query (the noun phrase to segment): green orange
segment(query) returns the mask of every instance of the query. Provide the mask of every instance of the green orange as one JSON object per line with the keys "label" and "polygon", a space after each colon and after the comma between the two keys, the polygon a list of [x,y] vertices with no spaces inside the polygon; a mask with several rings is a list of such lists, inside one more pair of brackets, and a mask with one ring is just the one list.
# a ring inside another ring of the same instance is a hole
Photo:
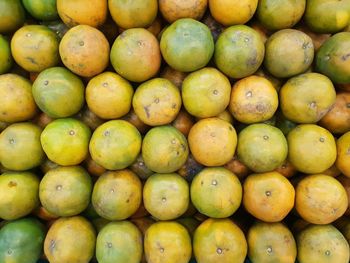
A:
{"label": "green orange", "polygon": [[11,53],[10,44],[7,38],[4,36],[0,34],[0,74],[3,74],[8,72],[12,66],[13,62],[12,54]]}

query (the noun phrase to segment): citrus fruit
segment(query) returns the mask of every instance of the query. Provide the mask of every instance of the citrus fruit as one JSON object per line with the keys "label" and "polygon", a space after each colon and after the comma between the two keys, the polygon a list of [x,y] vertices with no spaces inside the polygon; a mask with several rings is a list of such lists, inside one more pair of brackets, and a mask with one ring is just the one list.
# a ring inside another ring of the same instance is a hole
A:
{"label": "citrus fruit", "polygon": [[337,141],[337,156],[336,163],[335,163],[337,167],[345,176],[350,177],[350,168],[349,164],[350,160],[350,131],[341,136]]}
{"label": "citrus fruit", "polygon": [[0,175],[0,187],[2,190],[0,193],[0,218],[7,220],[12,220],[20,218],[25,216],[31,213],[39,204],[39,198],[38,194],[39,186],[39,178],[34,174],[30,172],[6,172]]}
{"label": "citrus fruit", "polygon": [[193,204],[200,213],[213,218],[225,218],[231,216],[240,206],[242,198],[242,187],[237,176],[227,169],[222,167],[208,167],[200,171],[194,178],[191,184],[191,199]]}
{"label": "citrus fruit", "polygon": [[22,5],[20,0],[1,0],[0,3],[0,34],[5,33],[10,33],[16,30],[24,24],[25,20],[25,11]]}
{"label": "citrus fruit", "polygon": [[169,221],[167,222],[158,222],[151,225],[146,231],[144,239],[144,249],[147,262],[156,262],[179,263],[186,263],[190,261],[192,249],[191,244],[191,239],[189,234],[185,227],[180,224],[176,222]]}
{"label": "citrus fruit", "polygon": [[333,133],[340,134],[350,131],[350,92],[339,92],[336,96],[335,103],[328,113],[320,120],[319,125],[325,128],[329,131]]}
{"label": "citrus fruit", "polygon": [[50,117],[57,118],[69,117],[77,113],[82,107],[84,103],[84,84],[78,77],[65,68],[61,67],[54,67],[45,70],[39,74],[33,84],[33,96],[38,107]]}
{"label": "citrus fruit", "polygon": [[192,116],[186,111],[184,110],[180,110],[177,116],[173,122],[172,121],[172,126],[179,130],[183,135],[187,137],[189,133],[190,130],[194,124],[194,120]]}
{"label": "citrus fruit", "polygon": [[263,61],[265,52],[264,43],[258,32],[246,25],[236,25],[228,28],[219,36],[215,46],[215,50],[214,59],[218,69],[228,76],[234,78],[242,78],[250,75],[257,71]]}
{"label": "citrus fruit", "polygon": [[237,139],[236,132],[232,124],[218,118],[207,118],[201,120],[194,124],[190,131],[188,138],[189,146],[192,153],[195,159],[200,163],[206,166],[219,166],[223,165],[232,159],[236,149]]}
{"label": "citrus fruit", "polygon": [[350,1],[348,0],[343,1],[329,0],[309,0],[306,5],[305,16],[304,14],[305,21],[308,27],[313,31],[319,33],[335,33],[345,28],[350,22]]}
{"label": "citrus fruit", "polygon": [[193,157],[194,156],[190,154],[187,159],[185,163],[177,172],[177,173],[183,177],[189,182],[191,182],[196,174],[198,174],[204,167],[204,166],[198,163]]}
{"label": "citrus fruit", "polygon": [[293,176],[297,173],[297,171],[293,165],[292,165],[288,159],[286,159],[279,167],[274,170],[275,171],[279,173],[287,178],[289,178]]}
{"label": "citrus fruit", "polygon": [[288,149],[287,141],[282,132],[277,128],[267,124],[251,124],[245,128],[239,133],[238,138],[237,152],[239,160],[243,162],[248,168],[255,172],[259,173],[272,171],[281,165],[287,157]]}
{"label": "citrus fruit", "polygon": [[136,90],[132,102],[134,111],[141,121],[148,125],[152,126],[156,126],[168,124],[172,122],[176,117],[181,107],[181,96],[178,88],[173,84],[169,80],[161,78],[155,78],[141,84]]}
{"label": "citrus fruit", "polygon": [[0,34],[0,74],[3,74],[8,72],[11,68],[13,64],[13,60],[10,47],[10,44],[7,38],[4,36]]}
{"label": "citrus fruit", "polygon": [[332,166],[336,159],[336,144],[334,138],[330,132],[320,126],[313,124],[302,124],[299,125],[289,132],[287,137],[289,150],[288,156],[289,160],[298,171],[309,174],[313,174],[320,173]]}
{"label": "citrus fruit", "polygon": [[80,24],[87,25],[94,27],[98,27],[102,25],[106,21],[107,17],[107,0],[91,0],[87,1],[81,0],[68,1],[62,0],[57,0],[57,10],[59,15],[62,20],[68,27],[72,27],[76,26]]}
{"label": "citrus fruit", "polygon": [[142,28],[133,28],[125,31],[117,37],[111,49],[110,59],[113,66],[117,73],[128,80],[136,82],[142,82],[149,79],[158,73],[161,62],[161,57],[159,44],[155,36],[147,30]]}
{"label": "citrus fruit", "polygon": [[142,156],[145,163],[148,168],[153,171],[157,173],[170,173],[174,172],[180,168],[186,162],[189,152],[189,150],[186,139],[182,133],[175,128],[168,125],[153,128],[146,134],[143,140],[142,145]]}
{"label": "citrus fruit", "polygon": [[171,23],[181,18],[192,18],[198,20],[202,18],[207,8],[208,0],[159,0],[159,10],[163,17],[170,23]]}
{"label": "citrus fruit", "polygon": [[210,31],[206,25],[200,22],[190,18],[183,18],[176,21],[166,28],[161,37],[160,47],[163,57],[169,66],[179,71],[185,72],[189,72],[197,70],[207,65],[211,58],[214,52],[214,42]]}
{"label": "citrus fruit", "polygon": [[86,209],[90,201],[92,189],[92,183],[90,175],[81,167],[77,166],[71,166],[67,167],[58,167],[47,172],[41,180],[39,190],[39,197],[42,205],[48,212],[58,216],[65,217],[79,214]]}
{"label": "citrus fruit", "polygon": [[223,112],[229,104],[229,98],[231,90],[231,85],[228,78],[217,69],[207,67],[194,72],[188,75],[183,82],[181,91],[184,106],[188,113],[196,117],[204,118],[213,117]]}
{"label": "citrus fruit", "polygon": [[241,162],[238,158],[236,154],[229,162],[224,165],[224,167],[233,173],[241,180],[242,180],[245,178],[251,173],[248,167]]}
{"label": "citrus fruit", "polygon": [[32,93],[32,86],[28,80],[16,74],[8,73],[10,74],[6,74],[0,75],[0,121],[9,123],[25,121],[30,119],[34,117],[37,111],[37,107],[34,100]]}
{"label": "citrus fruit", "polygon": [[286,0],[288,1],[280,0],[276,1],[272,0],[263,0],[259,1],[256,13],[259,21],[263,26],[270,30],[278,30],[282,29],[291,28],[300,20],[304,13],[306,4],[306,0]]}
{"label": "citrus fruit", "polygon": [[309,263],[313,262],[326,263],[345,263],[349,262],[349,245],[343,235],[334,226],[330,225],[311,225],[302,230],[297,236],[297,246],[298,254],[297,258],[300,263]]}
{"label": "citrus fruit", "polygon": [[38,166],[44,161],[44,153],[40,141],[41,128],[31,123],[16,123],[9,126],[0,134],[0,163],[6,168],[12,170],[20,171],[24,170],[28,170]]}
{"label": "citrus fruit", "polygon": [[243,196],[243,204],[247,211],[255,217],[266,222],[278,222],[283,220],[288,214],[294,206],[295,191],[293,185],[284,176],[277,172],[270,172],[266,173],[249,175],[245,180],[243,186],[244,195]]}
{"label": "citrus fruit", "polygon": [[330,79],[323,75],[318,73],[306,73],[291,78],[284,84],[280,91],[280,101],[283,114],[289,120],[299,123],[316,123],[331,109],[336,100],[336,91]]}
{"label": "citrus fruit", "polygon": [[270,81],[263,77],[255,76],[249,76],[235,83],[232,89],[230,103],[229,107],[230,111],[235,119],[243,123],[252,123],[261,122],[269,120],[273,116],[277,109],[278,105],[278,96],[277,92]]}
{"label": "citrus fruit", "polygon": [[90,141],[89,148],[92,159],[97,163],[107,169],[112,170],[122,169],[127,167],[133,163],[139,154],[141,147],[141,136],[137,129],[133,125],[126,121],[122,120],[112,120],[100,125],[94,132]]}
{"label": "citrus fruit", "polygon": [[118,26],[124,29],[135,28],[146,27],[150,26],[155,19],[157,15],[158,9],[158,0],[136,0],[132,1],[116,0],[109,0],[108,5],[110,13],[113,19]]}
{"label": "citrus fruit", "polygon": [[258,4],[258,0],[238,1],[240,0],[209,0],[209,8],[212,15],[217,21],[225,26],[230,26],[238,24],[244,24],[250,20],[253,16],[256,10]]}
{"label": "citrus fruit", "polygon": [[266,52],[264,60],[264,65],[269,72],[274,76],[280,78],[287,78],[305,72],[309,68],[313,61],[314,55],[314,48],[312,40],[309,36],[302,32],[294,29],[284,29],[275,33],[269,37],[266,43]]}
{"label": "citrus fruit", "polygon": [[109,171],[100,176],[95,184],[92,195],[92,203],[96,211],[100,216],[109,220],[123,220],[129,217],[137,211],[141,203],[142,195],[142,188],[140,179],[130,170],[120,170],[118,171]]}
{"label": "citrus fruit", "polygon": [[109,55],[110,49],[108,41],[101,31],[97,30],[97,29],[87,25],[79,25],[68,30],[61,40],[59,47],[59,51],[63,64],[74,73],[80,76],[87,77],[92,77],[102,72],[107,66],[109,62]]}
{"label": "citrus fruit", "polygon": [[296,259],[297,254],[296,243],[294,238],[290,230],[282,223],[272,223],[256,222],[249,230],[247,236],[247,240],[249,249],[248,253],[249,259],[253,262],[266,263],[270,262],[289,263],[294,263]]}
{"label": "citrus fruit", "polygon": [[334,35],[325,41],[318,51],[316,57],[316,69],[322,73],[330,78],[333,82],[341,84],[345,84],[350,83],[350,57],[349,53],[350,45],[350,32],[342,32]]}
{"label": "citrus fruit", "polygon": [[188,207],[190,198],[189,193],[189,187],[185,179],[179,175],[175,173],[168,174],[155,174],[149,177],[146,182],[143,189],[143,200],[145,207],[150,214],[154,217],[160,220],[171,220],[179,217],[186,212]]}
{"label": "citrus fruit", "polygon": [[90,129],[94,131],[94,130],[105,122],[105,120],[104,120],[99,117],[94,113],[87,107],[84,107],[82,111],[78,112],[78,113],[75,117],[85,123]]}
{"label": "citrus fruit", "polygon": [[143,249],[142,246],[142,235],[139,229],[135,225],[128,221],[121,221],[119,222],[112,222],[103,227],[98,234],[96,242],[96,257],[99,263],[112,263],[116,262],[131,263],[140,263]]}
{"label": "citrus fruit", "polygon": [[188,74],[184,72],[179,71],[172,68],[167,65],[166,65],[160,74],[160,77],[170,80],[174,85],[180,89],[182,88],[182,84],[184,79],[185,79]]}
{"label": "citrus fruit", "polygon": [[47,21],[54,20],[58,19],[58,14],[56,6],[56,0],[22,0],[23,5],[30,15],[39,20]]}
{"label": "citrus fruit", "polygon": [[41,25],[28,25],[20,28],[13,36],[11,40],[11,51],[14,59],[18,65],[19,65],[27,71],[34,72],[40,72],[47,68],[52,67],[58,64],[59,60],[59,53],[58,49],[59,45],[58,37],[56,35],[52,30],[45,26]]}
{"label": "citrus fruit", "polygon": [[32,263],[36,263],[40,257],[42,253],[42,247],[44,242],[45,236],[44,226],[36,219],[32,218],[26,218],[13,221],[8,223],[0,229],[0,261],[3,262],[19,263],[21,262]]}
{"label": "citrus fruit", "polygon": [[92,258],[94,254],[96,237],[95,231],[91,223],[81,216],[77,216],[73,217],[62,217],[55,221],[48,231],[44,243],[44,252],[47,258],[50,263],[60,263],[64,262],[77,263],[88,263]]}
{"label": "citrus fruit", "polygon": [[135,161],[130,167],[130,171],[131,169],[135,174],[139,175],[138,176],[141,180],[145,180],[151,176],[151,175],[155,173],[149,169],[145,164],[141,154],[139,154],[139,155]]}
{"label": "citrus fruit", "polygon": [[65,118],[61,119],[55,120],[46,126],[41,135],[41,143],[44,151],[50,160],[60,165],[67,166],[72,165],[76,165],[82,162],[86,157],[88,153],[89,140],[91,136],[91,132],[89,128],[82,122],[72,118]]}
{"label": "citrus fruit", "polygon": [[[339,175],[341,176],[337,176],[336,178],[342,185],[347,193],[348,203],[348,207],[344,215],[347,216],[349,216],[350,214],[350,178],[344,175]],[[350,225],[349,226],[350,228]]]}
{"label": "citrus fruit", "polygon": [[327,224],[331,223],[342,216],[346,211],[348,204],[347,194],[343,186],[334,178],[327,175],[318,174],[316,175],[310,175],[302,179],[297,185],[296,190],[295,208],[302,218],[307,221],[314,224]]}
{"label": "citrus fruit", "polygon": [[225,263],[243,263],[247,254],[247,244],[243,231],[234,223],[228,219],[215,219],[209,218],[202,223],[195,231],[193,239],[193,249],[196,260],[201,263],[214,263],[218,262]]}

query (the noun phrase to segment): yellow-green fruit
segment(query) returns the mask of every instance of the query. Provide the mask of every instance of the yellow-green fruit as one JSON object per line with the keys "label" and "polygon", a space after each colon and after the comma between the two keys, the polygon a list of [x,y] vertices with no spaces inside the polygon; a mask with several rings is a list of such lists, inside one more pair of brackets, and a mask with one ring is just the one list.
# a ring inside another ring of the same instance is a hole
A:
{"label": "yellow-green fruit", "polygon": [[59,53],[58,49],[59,45],[58,37],[56,35],[52,30],[45,26],[41,25],[27,25],[19,29],[13,36],[11,42],[11,49],[13,57],[17,64],[19,65],[27,71],[32,72],[40,72],[46,69],[57,65],[59,61]]}
{"label": "yellow-green fruit", "polygon": [[54,120],[46,126],[41,135],[41,143],[44,151],[49,159],[54,162],[60,165],[67,166],[72,165],[76,165],[82,162],[86,157],[88,153],[89,139],[90,141],[91,133],[89,127],[82,122],[78,120],[71,118],[64,118],[62,119]]}
{"label": "yellow-green fruit", "polygon": [[35,18],[39,20],[50,21],[50,20],[54,20],[58,18],[58,15],[56,5],[56,0],[22,0],[22,2],[26,10]]}
{"label": "yellow-green fruit", "polygon": [[160,220],[170,220],[175,219],[179,217],[186,212],[187,208],[188,209],[190,197],[189,192],[189,187],[187,181],[182,177],[175,173],[170,174],[155,174],[149,177],[144,185],[143,192],[143,199],[144,205],[147,211],[154,217]]}
{"label": "yellow-green fruit", "polygon": [[218,70],[214,68],[204,68],[195,72],[194,72],[187,76],[183,82],[181,91],[184,107],[193,116],[201,118],[214,117],[224,111],[228,105],[231,91],[231,85],[228,78]]}
{"label": "yellow-green fruit", "polygon": [[333,165],[336,159],[336,144],[333,135],[325,129],[317,125],[311,124],[303,124],[298,126],[289,132],[287,137],[289,150],[288,158],[296,169],[301,172],[311,174],[321,173]]}
{"label": "yellow-green fruit", "polygon": [[141,148],[141,136],[138,130],[133,125],[126,121],[122,120],[112,120],[100,125],[94,132],[90,140],[89,149],[92,159],[97,163],[107,169],[112,170],[116,170],[125,168],[132,164],[136,160]]}
{"label": "yellow-green fruit", "polygon": [[109,220],[123,220],[129,217],[137,211],[141,203],[142,197],[142,187],[140,179],[134,173],[129,170],[121,170],[117,171],[109,171],[100,176],[94,186],[92,197],[92,204],[98,214],[102,217]]}
{"label": "yellow-green fruit", "polygon": [[282,263],[294,263],[296,259],[297,253],[296,243],[292,233],[283,223],[272,223],[256,222],[249,230],[247,236],[248,245],[249,249],[248,254],[249,258],[252,262],[267,263],[275,262]]}
{"label": "yellow-green fruit", "polygon": [[323,263],[349,263],[349,252],[350,250],[349,245],[344,237],[341,232],[331,225],[310,225],[300,232],[297,236],[297,246],[298,254],[297,258],[300,263],[312,263],[316,262]]}
{"label": "yellow-green fruit", "polygon": [[81,216],[76,216],[74,217],[62,217],[55,221],[47,233],[44,244],[44,253],[50,263],[61,263],[65,262],[74,263],[89,263],[94,254],[96,239],[96,233],[91,223]]}
{"label": "yellow-green fruit", "polygon": [[234,78],[242,78],[250,75],[257,71],[263,61],[265,52],[264,42],[258,32],[246,25],[238,25],[236,26],[232,26],[226,29],[219,37],[215,45],[215,50],[214,59],[217,66],[220,70],[228,76]]}
{"label": "yellow-green fruit", "polygon": [[7,220],[12,220],[20,218],[25,216],[31,213],[35,208],[39,206],[39,198],[38,194],[39,188],[39,178],[35,174],[28,172],[6,172],[0,175],[0,188],[2,189],[0,192],[0,218]]}
{"label": "yellow-green fruit", "polygon": [[96,257],[99,263],[138,263],[141,261],[143,248],[142,245],[142,235],[139,229],[135,225],[128,221],[121,221],[117,222],[113,222],[109,223],[101,229],[98,234],[96,242]]}
{"label": "yellow-green fruit", "polygon": [[294,29],[284,29],[275,33],[269,37],[266,43],[266,52],[264,60],[264,65],[269,72],[274,76],[280,78],[286,78],[305,72],[309,68],[313,61],[314,55],[314,48],[312,40],[309,36],[302,32]]}
{"label": "yellow-green fruit", "polygon": [[0,75],[0,121],[9,123],[25,121],[30,119],[34,117],[37,112],[37,107],[34,100],[32,93],[32,87],[30,81],[18,75],[9,73],[10,74],[6,74]]}
{"label": "yellow-green fruit", "polygon": [[240,206],[242,198],[242,187],[237,176],[225,168],[221,167],[214,167],[210,168],[205,168],[195,176],[191,184],[191,199],[193,204],[200,213],[213,218],[225,218],[231,216]]}
{"label": "yellow-green fruit", "polygon": [[336,163],[335,163],[338,169],[346,176],[350,178],[350,131],[341,136],[337,141],[337,156]]}
{"label": "yellow-green fruit", "polygon": [[39,195],[41,203],[47,211],[55,215],[63,217],[77,215],[84,211],[89,206],[92,189],[92,181],[90,176],[81,166],[71,166],[67,167],[58,167],[47,172],[40,182]]}
{"label": "yellow-green fruit", "polygon": [[191,239],[189,234],[185,227],[176,222],[168,221],[166,222],[158,222],[151,225],[146,231],[144,239],[144,249],[147,262],[153,262],[182,263],[188,263],[191,257],[192,248],[191,243]]}
{"label": "yellow-green fruit", "polygon": [[0,3],[0,34],[5,33],[10,33],[16,30],[24,24],[25,20],[25,11],[22,5],[20,0],[1,0]]}
{"label": "yellow-green fruit", "polygon": [[171,23],[181,18],[192,18],[198,20],[202,18],[207,8],[208,0],[159,0],[159,10],[163,17],[170,23]]}
{"label": "yellow-green fruit", "polygon": [[12,66],[13,62],[12,54],[11,53],[10,44],[7,38],[0,34],[0,74],[3,74],[8,72]]}
{"label": "yellow-green fruit", "polygon": [[41,128],[31,123],[16,123],[9,126],[0,134],[0,163],[6,168],[10,170],[22,171],[31,169],[40,165],[44,160],[45,155],[40,142],[40,135],[42,131]]}
{"label": "yellow-green fruit", "polygon": [[283,86],[280,91],[280,101],[283,114],[287,119],[297,123],[316,123],[329,111],[334,104],[336,99],[336,91],[330,79],[323,75],[318,73],[305,73],[289,79]]}

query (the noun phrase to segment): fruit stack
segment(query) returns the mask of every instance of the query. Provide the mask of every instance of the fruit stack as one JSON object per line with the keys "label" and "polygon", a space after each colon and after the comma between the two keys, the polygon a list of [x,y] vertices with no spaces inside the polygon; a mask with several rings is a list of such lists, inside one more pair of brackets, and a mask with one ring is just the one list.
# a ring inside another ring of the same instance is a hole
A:
{"label": "fruit stack", "polygon": [[189,263],[242,263],[249,259],[252,263],[316,263],[349,263],[350,218],[350,0],[73,0],[0,0],[0,263],[35,263],[40,259],[55,263]]}

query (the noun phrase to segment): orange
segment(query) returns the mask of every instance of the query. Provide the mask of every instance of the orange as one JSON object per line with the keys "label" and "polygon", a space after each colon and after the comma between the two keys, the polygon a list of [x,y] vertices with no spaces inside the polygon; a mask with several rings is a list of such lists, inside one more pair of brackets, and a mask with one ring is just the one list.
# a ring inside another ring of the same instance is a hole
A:
{"label": "orange", "polygon": [[309,263],[313,262],[326,263],[349,263],[349,245],[343,235],[334,226],[330,225],[311,225],[302,230],[297,236],[297,246],[298,254],[297,258],[300,263]]}
{"label": "orange", "polygon": [[156,126],[168,124],[172,122],[176,117],[180,110],[182,102],[180,93],[177,87],[170,82],[169,80],[161,78],[155,78],[143,83],[136,90],[132,102],[134,111],[140,119],[144,123],[151,126]]}
{"label": "orange", "polygon": [[86,263],[90,261],[94,254],[96,239],[96,233],[91,223],[81,216],[76,216],[74,217],[62,217],[55,221],[48,231],[44,243],[44,253],[50,263],[60,263],[64,262],[77,263]]}
{"label": "orange", "polygon": [[190,130],[194,124],[194,120],[192,116],[186,111],[184,110],[180,110],[180,111],[175,119],[172,123],[172,127],[173,126],[180,131],[183,135],[187,137],[190,131]]}
{"label": "orange", "polygon": [[341,134],[350,131],[350,92],[339,92],[336,96],[335,103],[325,116],[320,120],[319,125],[325,128],[333,133]]}
{"label": "orange", "polygon": [[287,137],[289,150],[288,156],[289,160],[298,171],[309,174],[321,173],[333,165],[336,159],[336,144],[334,138],[330,132],[320,126],[312,124],[303,124],[298,126],[289,132]]}
{"label": "orange", "polygon": [[109,62],[109,55],[110,49],[108,41],[101,31],[97,30],[97,29],[87,25],[79,25],[70,29],[63,37],[59,46],[59,51],[63,64],[74,73],[84,77],[92,77],[102,72],[107,66]]}
{"label": "orange", "polygon": [[134,263],[139,263],[141,260],[143,248],[142,245],[142,235],[139,229],[135,225],[128,221],[122,221],[118,222],[113,222],[109,223],[99,231],[96,242],[96,257],[98,262],[105,263],[113,262]]}
{"label": "orange", "polygon": [[176,70],[167,65],[166,65],[160,74],[160,77],[170,80],[174,85],[180,89],[181,89],[183,81],[186,77],[188,75],[187,73]]}
{"label": "orange", "polygon": [[189,150],[186,139],[182,133],[175,128],[169,125],[166,125],[157,127],[151,129],[145,136],[142,143],[142,156],[146,166],[151,170],[158,173],[171,173],[176,171],[182,167],[185,163],[189,154]]}
{"label": "orange", "polygon": [[191,184],[191,199],[193,204],[199,212],[209,217],[216,218],[225,218],[231,216],[240,206],[242,198],[242,187],[237,176],[225,168],[221,167],[212,167],[208,168],[205,168],[198,173],[194,178]]}
{"label": "orange", "polygon": [[266,222],[278,222],[283,220],[288,214],[294,206],[295,191],[293,185],[289,182],[287,178],[277,172],[268,172],[270,173],[254,174],[249,175],[244,182],[243,189],[244,193],[243,198],[243,203],[248,212],[257,218]]}
{"label": "orange", "polygon": [[151,127],[145,124],[145,123],[141,121],[139,117],[138,117],[133,109],[132,107],[128,114],[122,117],[122,119],[130,123],[136,127],[137,129],[141,134],[145,134],[150,128]]}
{"label": "orange", "polygon": [[188,75],[183,82],[181,91],[184,106],[188,113],[196,117],[203,118],[214,117],[225,110],[229,103],[229,98],[231,91],[231,85],[228,78],[217,69],[207,67],[194,72]]}
{"label": "orange", "polygon": [[232,159],[236,149],[237,141],[237,135],[235,130],[233,126],[229,123],[225,121],[218,118],[208,118],[198,121],[191,129],[188,138],[189,146],[192,153],[195,159],[200,163],[206,166],[219,166],[223,165]]}
{"label": "orange", "polygon": [[1,174],[0,179],[0,186],[2,190],[0,193],[0,218],[7,220],[14,220],[25,216],[31,213],[35,208],[39,206],[39,198],[38,194],[39,186],[39,178],[34,174],[30,172],[6,172]]}
{"label": "orange", "polygon": [[122,120],[113,120],[105,123],[100,126],[94,131],[89,144],[89,149],[92,159],[98,164],[109,170],[114,170],[123,169],[129,166],[136,160],[141,148],[141,136],[137,129],[133,125],[126,121]]}
{"label": "orange", "polygon": [[45,70],[40,73],[33,84],[32,91],[35,101],[39,108],[51,118],[60,118],[72,116],[77,113],[83,107],[84,101],[84,85],[80,78],[72,73],[67,69],[63,67],[54,67]]}
{"label": "orange", "polygon": [[36,167],[40,165],[44,160],[45,155],[40,142],[40,135],[42,131],[40,127],[28,122],[24,122],[22,123],[16,123],[9,126],[4,130],[0,133],[0,163],[6,168],[10,170],[21,171],[28,170]]}
{"label": "orange", "polygon": [[189,188],[188,184],[184,178],[179,175],[175,173],[169,174],[155,174],[149,177],[144,185],[143,192],[143,200],[145,207],[150,213],[152,216],[160,220],[171,220],[179,217],[186,212],[189,204],[190,197],[189,192]]}
{"label": "orange", "polygon": [[28,25],[23,27],[16,31],[11,40],[11,51],[14,59],[18,65],[19,65],[27,71],[34,72],[40,72],[47,68],[52,67],[58,64],[59,60],[59,50],[58,52],[59,44],[58,38],[52,30],[45,26],[41,25]]}
{"label": "orange", "polygon": [[336,163],[335,163],[337,167],[345,176],[350,177],[350,131],[341,136],[337,141],[337,156]]}
{"label": "orange", "polygon": [[144,249],[147,262],[151,262],[184,263],[188,263],[191,257],[192,248],[191,245],[191,239],[189,234],[185,227],[180,224],[176,222],[169,221],[167,222],[158,222],[151,225],[146,231],[144,239]]}
{"label": "orange", "polygon": [[111,63],[117,73],[128,80],[136,82],[142,82],[149,79],[157,74],[161,63],[161,57],[159,44],[155,36],[147,30],[142,28],[135,28],[133,29],[129,29],[125,31],[117,37],[111,49],[110,57]]}
{"label": "orange", "polygon": [[57,10],[60,17],[65,24],[69,27],[73,27],[80,24],[88,25],[94,27],[98,27],[102,25],[106,21],[107,15],[107,0],[91,0],[87,1],[81,0],[68,1],[62,0],[57,0]]}
{"label": "orange", "polygon": [[25,8],[30,14],[30,15],[39,20],[49,21],[58,19],[58,15],[56,5],[56,0],[44,0],[46,1],[40,0],[23,0],[22,2]]}
{"label": "orange", "polygon": [[129,217],[137,211],[141,203],[142,197],[142,187],[140,179],[132,171],[125,169],[127,170],[112,171],[108,171],[99,177],[94,186],[92,197],[92,204],[97,213],[102,217],[109,220],[123,220]]}
{"label": "orange", "polygon": [[249,230],[247,236],[247,240],[249,249],[248,253],[249,259],[253,262],[266,263],[270,262],[289,263],[294,263],[296,259],[297,253],[296,243],[292,233],[283,223],[272,223],[256,222]]}
{"label": "orange", "polygon": [[212,15],[217,21],[225,26],[230,26],[240,24],[244,24],[250,20],[253,16],[256,10],[258,4],[258,0],[238,1],[240,0],[209,0],[209,8]]}
{"label": "orange", "polygon": [[9,33],[13,32],[23,25],[25,21],[25,11],[22,5],[20,0],[2,0],[0,3],[0,34],[5,33]]}
{"label": "orange", "polygon": [[101,118],[106,119],[116,119],[121,117],[125,115],[129,112],[131,107],[132,99],[134,92],[133,88],[129,82],[117,74],[112,72],[105,72],[96,76],[90,80],[87,86],[85,91],[86,97],[86,101],[89,108],[94,113]]}
{"label": "orange", "polygon": [[157,15],[158,9],[158,0],[135,0],[131,1],[117,0],[109,0],[108,5],[110,13],[113,19],[118,26],[125,29],[134,28],[146,27],[150,26],[155,19]]}
{"label": "orange", "polygon": [[234,223],[228,219],[213,219],[211,218],[206,220],[195,230],[193,240],[193,249],[196,260],[201,263],[243,263],[247,254],[247,244],[243,231]]}
{"label": "orange", "polygon": [[[348,207],[345,213],[345,216],[349,216],[350,214],[350,178],[346,176],[343,175],[337,176],[336,180],[337,179],[342,185],[347,193],[348,203]],[[350,228],[350,225],[349,226]]]}
{"label": "orange", "polygon": [[55,120],[46,126],[41,135],[41,144],[44,151],[50,160],[60,165],[67,166],[80,164],[86,157],[88,153],[89,140],[91,136],[91,132],[89,128],[82,122],[72,118],[65,118],[61,119]]}
{"label": "orange", "polygon": [[238,139],[237,151],[238,159],[250,169],[255,172],[259,173],[272,171],[281,165],[286,159],[288,152],[288,148],[287,141],[282,132],[277,128],[268,124],[252,124],[243,129],[239,134]]}
{"label": "orange", "polygon": [[346,211],[348,204],[347,194],[343,186],[333,177],[326,175],[319,174],[317,175],[311,175],[304,178],[299,182],[296,188],[295,208],[302,218],[307,221],[314,224],[327,224],[331,223],[342,216]]}
{"label": "orange", "polygon": [[270,81],[263,77],[255,76],[250,76],[236,82],[232,89],[229,109],[235,119],[243,123],[251,123],[262,122],[272,118],[277,109],[278,105],[278,96],[277,92],[274,87]]}
{"label": "orange", "polygon": [[138,175],[138,176],[141,180],[145,180],[155,173],[152,171],[146,166],[141,154],[139,154],[139,155],[133,164],[129,167],[134,173]]}
{"label": "orange", "polygon": [[208,0],[159,0],[159,9],[164,18],[170,23],[171,23],[181,18],[192,18],[198,20],[202,18],[207,8]]}
{"label": "orange", "polygon": [[288,159],[286,159],[279,167],[274,170],[279,173],[288,178],[292,177],[293,176],[297,173],[297,171],[293,165],[292,165]]}
{"label": "orange", "polygon": [[8,72],[11,68],[13,64],[13,60],[11,52],[9,40],[4,36],[0,34],[0,74],[3,74]]}
{"label": "orange", "polygon": [[246,177],[251,173],[248,167],[241,162],[238,158],[236,154],[229,162],[224,165],[225,168],[229,170],[233,173],[241,180],[242,180]]}
{"label": "orange", "polygon": [[32,88],[30,82],[26,79],[20,76],[15,74],[10,73],[6,74],[0,75],[0,121],[10,123],[15,122],[19,122],[28,120],[34,117],[37,112],[37,107],[34,100],[32,93]]}
{"label": "orange", "polygon": [[315,123],[317,122],[330,111],[336,100],[336,91],[330,79],[323,75],[318,73],[305,73],[289,79],[282,87],[280,91],[280,101],[283,114],[286,118],[297,123]]}

